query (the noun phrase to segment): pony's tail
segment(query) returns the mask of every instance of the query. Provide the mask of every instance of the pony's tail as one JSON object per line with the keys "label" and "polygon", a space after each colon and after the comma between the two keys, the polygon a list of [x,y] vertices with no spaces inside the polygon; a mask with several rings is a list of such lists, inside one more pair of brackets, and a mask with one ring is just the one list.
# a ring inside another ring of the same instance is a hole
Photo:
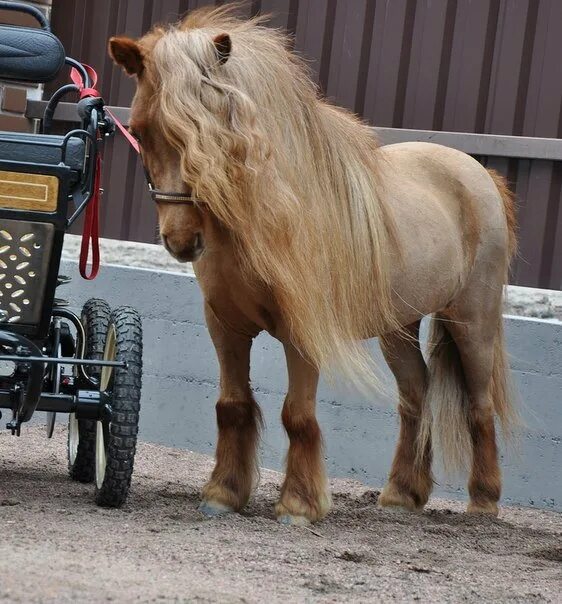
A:
{"label": "pony's tail", "polygon": [[[508,234],[508,251],[509,255],[508,260],[510,262],[517,252],[517,223],[515,202],[515,198],[514,194],[509,187],[506,179],[499,173],[492,169],[487,169],[488,173],[492,179],[502,199],[507,224]],[[506,281],[507,283],[507,274]]]}
{"label": "pony's tail", "polygon": [[[469,400],[459,351],[445,324],[438,318],[432,318],[429,337],[428,383],[424,400],[417,446],[417,459],[419,464],[428,450],[439,451],[446,471],[450,473],[469,470],[472,458],[472,443],[469,428]],[[517,421],[517,414],[513,405],[509,380],[509,367],[506,360],[502,317],[499,315],[494,346],[493,368],[489,394],[500,423],[504,437],[509,438]]]}
{"label": "pony's tail", "polygon": [[[518,413],[513,403],[513,394],[510,381],[509,365],[506,359],[503,324],[503,320],[500,314],[494,348],[494,362],[491,385],[491,395],[496,413],[500,421],[504,437],[509,438],[512,434],[514,428],[521,422]],[[508,235],[508,255],[506,265],[505,281],[506,286],[508,282],[509,265],[516,254],[518,245],[517,234],[517,223],[515,197],[514,192],[509,188],[506,178],[493,169],[488,169],[489,174],[493,181],[501,197],[506,220]]]}
{"label": "pony's tail", "polygon": [[467,468],[472,446],[469,431],[469,403],[459,351],[444,323],[437,318],[432,318],[429,333],[428,383],[422,407],[422,412],[417,444],[417,457],[419,464],[428,450],[440,451],[446,470],[456,471]]}
{"label": "pony's tail", "polygon": [[492,399],[495,412],[498,416],[504,437],[507,441],[512,435],[515,427],[521,422],[514,401],[512,386],[510,378],[510,368],[507,358],[504,337],[503,318],[500,316],[494,347],[494,359],[490,389],[490,395]]}

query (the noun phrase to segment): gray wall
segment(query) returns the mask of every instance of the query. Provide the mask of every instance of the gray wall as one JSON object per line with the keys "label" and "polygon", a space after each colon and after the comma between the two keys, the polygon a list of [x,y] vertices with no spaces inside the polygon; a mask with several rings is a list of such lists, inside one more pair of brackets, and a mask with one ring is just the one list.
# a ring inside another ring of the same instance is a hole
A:
{"label": "gray wall", "polygon": [[[74,276],[73,282],[60,290],[60,295],[69,299],[76,309],[91,296],[106,298],[112,306],[127,304],[135,306],[144,318],[144,372],[141,423],[141,439],[208,453],[213,453],[216,435],[214,405],[218,395],[218,363],[204,322],[201,293],[193,276],[105,265],[94,283],[80,280],[75,263],[64,263],[60,273]],[[562,324],[533,319],[506,317],[506,331],[513,375],[520,396],[525,426],[516,447],[503,452],[504,502],[562,510]],[[393,384],[376,342],[370,343],[389,387],[389,395],[367,399],[357,393],[320,383],[318,413],[326,444],[327,467],[331,476],[350,476],[375,487],[382,487],[389,469],[397,436],[398,422]],[[286,443],[279,418],[287,382],[283,351],[278,342],[263,334],[255,340],[252,355],[252,383],[266,420],[261,456],[262,466],[281,469]],[[466,499],[464,480],[447,480],[437,467],[435,494]]]}

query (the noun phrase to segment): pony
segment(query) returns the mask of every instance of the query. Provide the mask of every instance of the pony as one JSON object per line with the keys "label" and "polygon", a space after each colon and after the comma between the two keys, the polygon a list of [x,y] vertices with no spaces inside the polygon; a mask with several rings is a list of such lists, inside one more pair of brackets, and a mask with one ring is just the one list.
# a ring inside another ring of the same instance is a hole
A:
{"label": "pony", "polygon": [[[172,26],[157,26],[137,40],[122,36],[109,39],[109,54],[137,82],[131,109],[129,130],[138,139],[145,168],[155,188],[178,193],[155,197],[162,243],[179,262],[191,261],[204,296],[206,322],[220,363],[220,393],[216,408],[218,431],[215,467],[202,492],[201,510],[209,516],[243,509],[256,483],[261,412],[249,386],[251,341],[264,329],[283,344],[288,372],[288,389],[281,415],[289,440],[285,477],[275,511],[280,522],[299,525],[323,519],[330,508],[320,429],[314,413],[319,371],[336,372],[361,388],[377,387],[376,372],[363,340],[377,336],[398,385],[400,426],[398,442],[388,480],[377,502],[380,507],[422,511],[431,493],[433,451],[439,449],[449,467],[469,469],[467,512],[497,515],[501,481],[496,440],[495,416],[509,434],[515,414],[511,399],[502,328],[502,294],[517,241],[513,198],[503,178],[460,151],[436,145],[416,142],[379,146],[371,128],[352,114],[327,102],[319,93],[303,60],[291,52],[288,37],[263,25],[262,18],[239,19],[231,6],[194,11]],[[418,344],[420,319],[433,315],[427,363]]]}

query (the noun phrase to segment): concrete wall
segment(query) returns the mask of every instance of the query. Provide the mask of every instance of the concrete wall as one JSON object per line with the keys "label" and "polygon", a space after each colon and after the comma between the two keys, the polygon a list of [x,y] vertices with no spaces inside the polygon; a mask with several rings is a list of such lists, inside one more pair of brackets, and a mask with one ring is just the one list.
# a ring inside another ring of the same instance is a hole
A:
{"label": "concrete wall", "polygon": [[[144,318],[144,372],[140,438],[147,440],[209,453],[213,453],[216,436],[214,405],[218,395],[218,365],[204,321],[201,293],[194,277],[178,274],[111,266],[103,267],[100,275],[93,283],[80,280],[75,263],[64,263],[61,273],[75,277],[71,284],[60,288],[60,295],[69,299],[75,309],[91,296],[103,297],[113,306],[128,304],[135,306]],[[506,317],[506,331],[513,375],[521,399],[525,424],[516,448],[501,454],[504,477],[503,502],[562,510],[562,324],[533,319]],[[327,467],[331,476],[350,476],[375,487],[382,487],[389,469],[397,436],[398,420],[394,394],[366,399],[359,394],[322,383],[319,390],[318,413],[326,444]],[[280,344],[263,333],[254,343],[252,354],[252,381],[256,396],[262,407],[267,427],[263,439],[261,462],[266,467],[281,469],[287,442],[279,418],[287,381],[283,352]],[[448,481],[437,468],[435,494],[466,499],[465,479]],[[393,394],[394,386],[375,340],[371,341],[372,349]]]}

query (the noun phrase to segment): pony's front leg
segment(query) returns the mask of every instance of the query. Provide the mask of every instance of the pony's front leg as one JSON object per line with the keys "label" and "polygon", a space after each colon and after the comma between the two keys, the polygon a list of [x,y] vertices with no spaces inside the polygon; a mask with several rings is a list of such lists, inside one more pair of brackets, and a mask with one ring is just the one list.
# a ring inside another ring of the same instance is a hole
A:
{"label": "pony's front leg", "polygon": [[211,309],[206,305],[206,315],[207,323],[217,354],[220,366],[220,395],[216,407],[218,431],[218,440],[216,450],[216,463],[210,479],[204,487],[202,493],[202,502],[199,509],[205,514],[210,516],[240,510],[248,501],[257,475],[256,450],[261,422],[261,414],[259,408],[252,395],[249,382],[250,353],[252,338],[234,333],[219,322]]}
{"label": "pony's front leg", "polygon": [[318,371],[312,366],[290,345],[285,345],[285,351],[288,369],[289,385],[282,413],[282,420],[290,441],[286,464],[286,477],[282,486],[280,499],[276,506],[276,514],[279,521],[286,524],[302,525],[322,519],[329,511],[331,503],[328,491],[323,457],[321,432],[315,416],[316,394],[318,379]]}

